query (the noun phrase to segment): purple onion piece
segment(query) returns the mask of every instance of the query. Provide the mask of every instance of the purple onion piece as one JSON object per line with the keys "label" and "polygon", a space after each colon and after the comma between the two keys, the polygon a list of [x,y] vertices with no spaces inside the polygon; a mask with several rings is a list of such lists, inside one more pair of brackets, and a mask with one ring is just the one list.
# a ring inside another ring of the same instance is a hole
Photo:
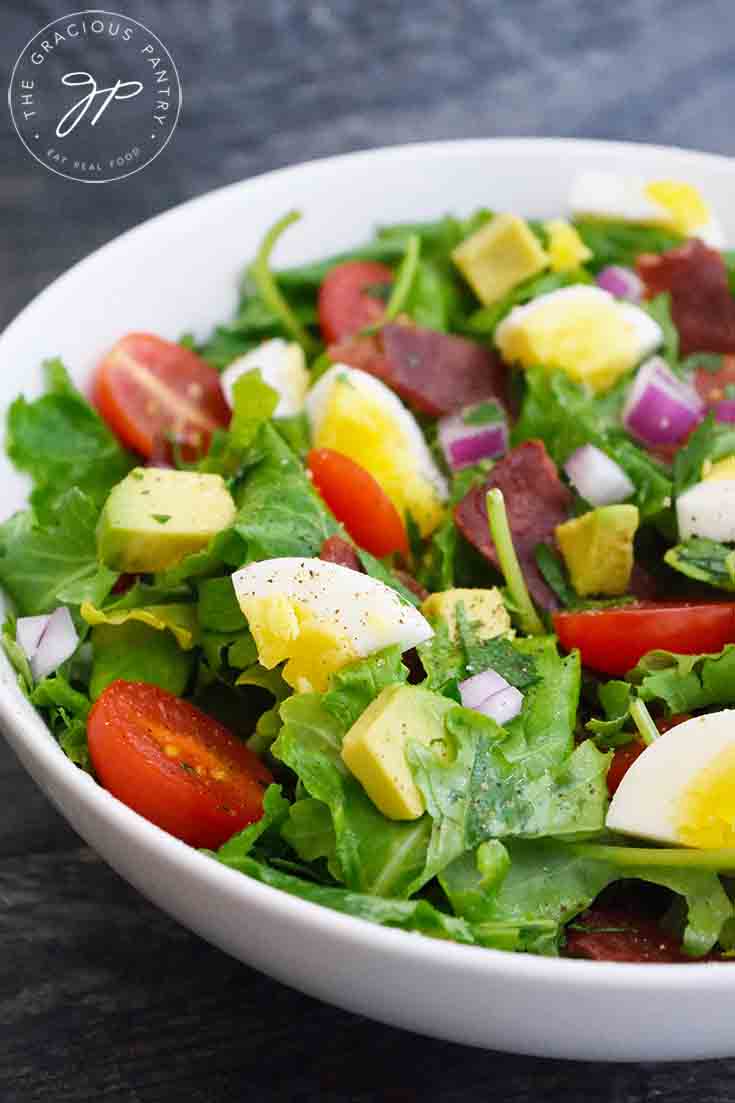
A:
{"label": "purple onion piece", "polygon": [[513,719],[521,712],[523,701],[523,696],[519,690],[513,686],[509,686],[495,693],[480,705],[478,709],[482,714],[494,720],[501,726]]}
{"label": "purple onion piece", "polygon": [[735,399],[724,399],[717,403],[714,409],[714,414],[716,422],[731,423],[735,422]]}
{"label": "purple onion piece", "polygon": [[451,470],[457,470],[483,459],[497,458],[507,451],[509,437],[507,420],[500,406],[496,403],[501,419],[497,421],[473,425],[466,422],[466,417],[482,403],[468,407],[456,414],[448,415],[440,419],[438,429],[438,438],[446,461]]}
{"label": "purple onion piece", "polygon": [[487,458],[494,458],[501,455],[506,451],[508,439],[507,428],[504,424],[487,427],[470,436],[456,439],[449,444],[450,465],[454,471]]}
{"label": "purple onion piece", "polygon": [[458,684],[462,705],[466,708],[477,709],[494,694],[509,687],[509,683],[495,671],[490,669],[470,677]]}
{"label": "purple onion piece", "polygon": [[616,297],[636,303],[643,301],[644,285],[640,278],[631,268],[614,265],[606,267],[599,272],[596,281],[597,285]]}
{"label": "purple onion piece", "polygon": [[634,485],[620,465],[593,444],[586,444],[575,450],[570,456],[564,466],[565,472],[580,495],[593,506],[598,507],[622,502],[632,495],[635,489]]}
{"label": "purple onion piece", "polygon": [[50,614],[38,615],[18,618],[16,625],[16,641],[30,662],[38,649],[41,639],[50,619]]}
{"label": "purple onion piece", "polygon": [[66,607],[59,607],[50,616],[46,627],[40,639],[37,650],[30,661],[31,670],[34,680],[39,681],[54,671],[74,653],[79,642],[79,638],[69,611]]}
{"label": "purple onion piece", "polygon": [[700,420],[704,411],[704,404],[694,388],[678,379],[661,357],[654,357],[640,368],[627,401],[623,414],[623,424],[630,433],[645,444],[651,446],[681,443]]}

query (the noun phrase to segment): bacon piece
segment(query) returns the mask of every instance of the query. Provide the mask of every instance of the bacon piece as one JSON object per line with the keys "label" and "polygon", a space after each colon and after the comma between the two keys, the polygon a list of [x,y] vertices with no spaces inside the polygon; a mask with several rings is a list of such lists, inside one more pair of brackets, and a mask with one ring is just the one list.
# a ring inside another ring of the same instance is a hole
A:
{"label": "bacon piece", "polygon": [[456,412],[464,407],[486,399],[494,398],[502,402],[505,398],[507,370],[495,352],[477,342],[431,330],[400,324],[385,325],[378,336],[357,337],[328,348],[331,360],[359,368],[381,379],[416,410],[436,417]]}
{"label": "bacon piece", "polygon": [[683,245],[659,255],[643,254],[637,258],[636,269],[646,287],[647,298],[666,292],[670,293],[672,317],[679,333],[681,353],[685,356],[695,352],[735,353],[735,299],[729,289],[727,271],[721,254],[705,245],[696,238]]}
{"label": "bacon piece", "polygon": [[[319,556],[323,561],[335,563],[349,568],[361,573],[365,573],[354,546],[339,535],[333,535],[325,540],[322,545]],[[391,572],[399,582],[416,596],[419,600],[423,601],[429,596],[429,592],[407,571],[394,567]]]}
{"label": "bacon piece", "polygon": [[348,542],[338,535],[333,535],[323,542],[320,552],[320,558],[324,561],[338,564],[364,574],[363,569],[354,547]]}
{"label": "bacon piece", "polygon": [[408,572],[402,569],[394,567],[391,571],[397,579],[422,602],[426,600],[429,596],[429,591]]}
{"label": "bacon piece", "polygon": [[568,956],[599,961],[641,963],[689,963],[698,960],[684,954],[678,941],[665,931],[654,918],[637,915],[625,908],[599,904],[595,904],[578,918],[567,931],[566,952]]}
{"label": "bacon piece", "polygon": [[496,487],[503,492],[509,524],[515,548],[530,594],[541,607],[551,610],[558,608],[558,601],[542,577],[536,563],[535,548],[539,543],[553,543],[555,527],[567,519],[572,501],[572,495],[559,479],[557,469],[540,440],[529,440],[514,448],[494,466],[484,484],[471,489],[455,509],[455,520],[461,532],[494,567],[499,566],[496,550],[489,533],[485,500],[487,491]]}

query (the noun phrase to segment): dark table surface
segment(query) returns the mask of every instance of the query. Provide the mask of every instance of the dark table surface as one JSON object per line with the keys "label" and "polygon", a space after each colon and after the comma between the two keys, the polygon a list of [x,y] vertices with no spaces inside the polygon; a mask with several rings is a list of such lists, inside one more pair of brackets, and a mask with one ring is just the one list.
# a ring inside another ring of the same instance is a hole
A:
{"label": "dark table surface", "polygon": [[[116,1],[114,6],[158,32],[176,58],[184,90],[184,107],[176,134],[165,152],[145,171],[119,183],[91,188],[53,176],[29,159],[3,110],[0,133],[0,327],[67,266],[125,229],[193,194],[291,162],[360,148],[423,139],[502,135],[559,135],[644,140],[733,154],[735,7],[732,0],[376,0],[209,0]],[[479,1052],[406,1034],[327,1007],[265,978],[215,950],[156,910],[105,866],[60,819],[2,743],[0,750],[0,1099],[3,1103],[186,1100],[214,1103],[242,1099],[310,1101],[518,1100],[551,1101],[735,1100],[735,1060],[683,1065],[594,1066]],[[0,57],[6,75],[27,38],[74,6],[70,0],[3,0]],[[640,1029],[666,1029],[648,1021]]]}

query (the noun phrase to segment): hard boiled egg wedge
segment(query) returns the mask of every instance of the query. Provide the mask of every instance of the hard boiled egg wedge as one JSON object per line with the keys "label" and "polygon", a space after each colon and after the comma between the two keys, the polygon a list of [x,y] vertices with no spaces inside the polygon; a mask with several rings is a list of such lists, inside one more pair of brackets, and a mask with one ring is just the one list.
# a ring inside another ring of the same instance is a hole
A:
{"label": "hard boiled egg wedge", "polygon": [[562,370],[573,380],[587,384],[596,392],[606,391],[624,374],[631,370],[661,344],[663,337],[661,327],[644,311],[635,305],[618,300],[607,291],[590,285],[574,285],[541,295],[525,305],[515,307],[496,329],[495,342],[503,358],[509,363],[517,363],[526,368],[541,364],[548,370]]}
{"label": "hard boiled egg wedge", "polygon": [[443,505],[448,495],[447,483],[433,459],[421,430],[413,415],[384,383],[362,370],[335,363],[308,393],[305,406],[314,447],[331,449],[346,455],[370,472],[402,515],[410,512],[423,537],[429,535],[442,519]]}
{"label": "hard boiled egg wedge", "polygon": [[646,748],[626,773],[610,805],[606,825],[613,831],[664,844],[708,849],[735,846],[735,709],[718,712],[693,718],[674,727]]}
{"label": "hard boiled egg wedge", "polygon": [[696,484],[679,496],[676,501],[676,511],[680,539],[684,540],[696,536],[720,542],[735,542],[735,477],[708,478],[708,479]]}
{"label": "hard boiled egg wedge", "polygon": [[405,651],[430,638],[434,632],[423,615],[382,582],[340,565],[313,558],[284,557],[253,563],[234,573],[232,579],[237,599],[254,638],[261,664],[269,669],[286,660],[283,675],[288,684],[299,692],[324,692],[328,687],[329,676],[348,663],[393,645],[399,645]]}
{"label": "hard boiled egg wedge", "polygon": [[221,375],[221,386],[230,407],[234,407],[233,392],[234,383],[244,374],[259,368],[263,381],[278,393],[279,399],[274,415],[279,418],[298,415],[302,410],[309,381],[303,350],[297,343],[275,338],[263,343],[231,363]]}
{"label": "hard boiled egg wedge", "polygon": [[687,237],[695,236],[717,249],[725,245],[723,230],[717,218],[696,188],[685,182],[670,180],[647,181],[640,177],[627,177],[602,171],[586,171],[575,179],[572,189],[570,204],[573,215],[580,218],[596,218],[661,226]]}

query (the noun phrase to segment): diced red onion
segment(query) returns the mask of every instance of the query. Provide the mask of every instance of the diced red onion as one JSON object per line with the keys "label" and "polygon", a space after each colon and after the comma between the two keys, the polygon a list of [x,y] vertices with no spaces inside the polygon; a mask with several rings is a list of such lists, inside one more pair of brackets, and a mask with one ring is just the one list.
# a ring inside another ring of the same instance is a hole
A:
{"label": "diced red onion", "polygon": [[466,708],[477,709],[492,695],[507,688],[510,684],[494,670],[490,669],[469,677],[458,685],[462,704]]}
{"label": "diced red onion", "polygon": [[645,444],[651,446],[680,443],[701,419],[704,411],[704,403],[694,388],[678,379],[661,357],[653,357],[640,368],[632,387],[623,412],[623,423],[630,433]]}
{"label": "diced red onion", "polygon": [[62,606],[56,609],[47,619],[47,623],[38,643],[36,651],[30,658],[31,673],[37,682],[55,670],[74,653],[80,640],[68,609]]}
{"label": "diced red onion", "polygon": [[478,707],[477,711],[494,720],[501,726],[516,717],[521,711],[523,703],[523,696],[519,690],[511,685],[493,694]]}
{"label": "diced red onion", "polygon": [[502,421],[476,425],[466,424],[464,418],[477,406],[470,406],[455,414],[445,416],[438,422],[438,438],[446,461],[451,470],[458,470],[481,460],[500,456],[508,449],[508,427],[504,412],[498,407]]}
{"label": "diced red onion", "polygon": [[459,688],[462,705],[467,708],[473,709],[495,720],[498,724],[502,725],[515,717],[521,710],[523,702],[523,695],[494,670],[490,669],[470,677],[459,684]]}
{"label": "diced red onion", "polygon": [[586,444],[575,450],[570,456],[564,466],[565,472],[576,489],[585,500],[595,507],[614,504],[622,502],[633,494],[635,487],[621,466],[594,445]]}
{"label": "diced red onion", "polygon": [[42,637],[50,618],[50,614],[38,615],[18,618],[16,625],[16,641],[23,651],[26,657],[30,661],[36,653]]}
{"label": "diced red onion", "polygon": [[607,291],[616,297],[628,300],[635,303],[642,302],[644,287],[642,280],[632,269],[622,266],[612,265],[604,268],[597,275],[596,282],[599,287]]}
{"label": "diced red onion", "polygon": [[714,409],[715,420],[718,422],[729,423],[735,422],[735,399],[724,399],[717,403]]}

